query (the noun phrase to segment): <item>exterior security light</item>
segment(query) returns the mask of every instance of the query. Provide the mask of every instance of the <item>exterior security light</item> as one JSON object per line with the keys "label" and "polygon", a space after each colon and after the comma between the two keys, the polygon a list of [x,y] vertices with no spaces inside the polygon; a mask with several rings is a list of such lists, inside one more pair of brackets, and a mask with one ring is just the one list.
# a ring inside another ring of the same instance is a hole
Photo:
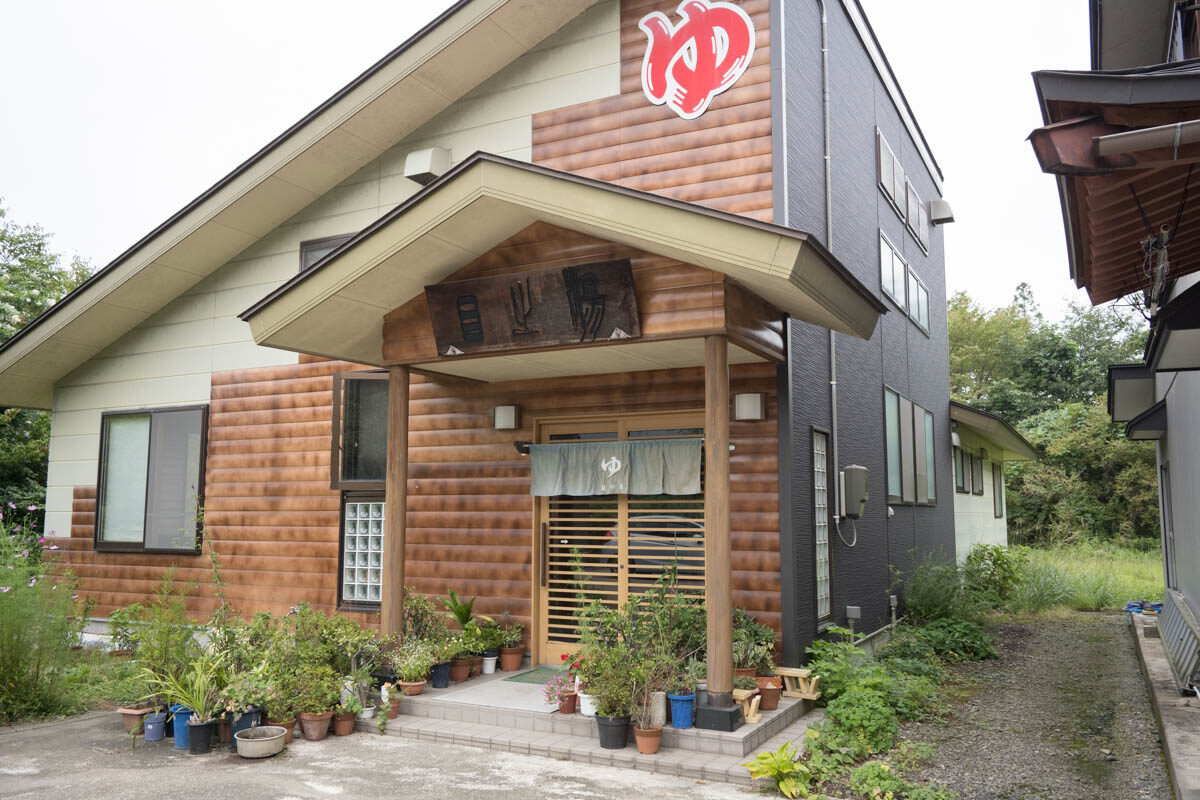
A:
{"label": "exterior security light", "polygon": [[519,407],[515,405],[503,405],[494,407],[493,411],[494,423],[494,428],[498,430],[512,430],[518,428]]}
{"label": "exterior security light", "polygon": [[765,395],[761,393],[744,393],[735,395],[734,412],[734,419],[738,421],[761,421],[765,419]]}

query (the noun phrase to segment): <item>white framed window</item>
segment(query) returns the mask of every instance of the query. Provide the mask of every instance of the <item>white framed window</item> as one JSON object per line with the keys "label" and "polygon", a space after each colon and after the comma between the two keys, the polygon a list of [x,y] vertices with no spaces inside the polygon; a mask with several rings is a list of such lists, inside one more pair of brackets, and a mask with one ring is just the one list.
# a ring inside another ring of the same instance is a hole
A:
{"label": "white framed window", "polygon": [[889,504],[936,505],[936,462],[934,442],[934,417],[932,413],[885,386],[884,393],[886,463],[887,467],[887,499]]}
{"label": "white framed window", "polygon": [[828,433],[814,429],[813,434],[814,537],[817,610],[818,621],[831,617],[831,578],[829,486]]}
{"label": "white framed window", "polygon": [[907,312],[906,277],[908,270],[907,264],[903,258],[885,235],[880,231],[880,268],[882,291],[890,298],[903,310]]}
{"label": "white framed window", "polygon": [[881,133],[877,129],[877,174],[879,187],[892,202],[899,205],[898,197],[896,192],[894,176],[898,165],[897,159]]}
{"label": "white framed window", "polygon": [[343,505],[341,550],[340,599],[343,606],[365,605],[370,606],[378,605],[381,601],[383,544],[385,532],[384,498],[380,496],[366,497],[346,496]]}
{"label": "white framed window", "polygon": [[929,333],[929,301],[928,290],[918,276],[910,269],[908,273],[908,303],[907,312],[910,317],[924,332]]}

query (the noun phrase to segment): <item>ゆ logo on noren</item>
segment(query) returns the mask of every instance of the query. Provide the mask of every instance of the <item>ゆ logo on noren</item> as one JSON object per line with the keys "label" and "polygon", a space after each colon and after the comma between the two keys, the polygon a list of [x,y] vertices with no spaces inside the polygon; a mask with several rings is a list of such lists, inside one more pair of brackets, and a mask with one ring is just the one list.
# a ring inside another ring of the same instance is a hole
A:
{"label": "\u3086 logo on noren", "polygon": [[642,68],[642,85],[645,96],[655,105],[665,104],[685,119],[695,119],[705,112],[714,97],[732,86],[746,71],[754,51],[755,31],[749,15],[741,8],[730,3],[705,0],[683,0],[676,11],[683,18],[676,26],[661,12],[655,11],[642,18],[638,25],[649,40]]}

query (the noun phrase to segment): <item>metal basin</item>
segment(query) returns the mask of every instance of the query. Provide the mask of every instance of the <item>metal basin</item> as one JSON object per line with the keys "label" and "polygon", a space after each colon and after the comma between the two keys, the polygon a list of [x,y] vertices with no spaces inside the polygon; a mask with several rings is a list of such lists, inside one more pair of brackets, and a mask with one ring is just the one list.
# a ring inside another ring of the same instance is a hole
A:
{"label": "metal basin", "polygon": [[284,750],[286,729],[278,726],[260,726],[239,731],[235,734],[237,741],[237,754],[244,758],[263,758],[275,755]]}

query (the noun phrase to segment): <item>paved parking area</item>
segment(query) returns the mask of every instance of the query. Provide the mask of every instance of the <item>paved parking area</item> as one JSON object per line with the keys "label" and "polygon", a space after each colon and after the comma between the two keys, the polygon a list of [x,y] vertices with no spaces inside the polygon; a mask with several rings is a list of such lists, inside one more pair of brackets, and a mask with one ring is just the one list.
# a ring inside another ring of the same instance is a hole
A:
{"label": "paved parking area", "polygon": [[0,794],[5,800],[83,798],[90,800],[158,798],[162,800],[251,797],[278,800],[343,797],[367,800],[398,797],[458,799],[482,792],[516,799],[551,798],[558,800],[637,797],[642,800],[677,797],[748,800],[753,790],[720,783],[455,745],[362,733],[315,742],[296,740],[281,755],[260,762],[241,759],[223,745],[204,757],[174,750],[171,740],[132,747],[116,712],[99,712],[68,720],[0,728]]}

